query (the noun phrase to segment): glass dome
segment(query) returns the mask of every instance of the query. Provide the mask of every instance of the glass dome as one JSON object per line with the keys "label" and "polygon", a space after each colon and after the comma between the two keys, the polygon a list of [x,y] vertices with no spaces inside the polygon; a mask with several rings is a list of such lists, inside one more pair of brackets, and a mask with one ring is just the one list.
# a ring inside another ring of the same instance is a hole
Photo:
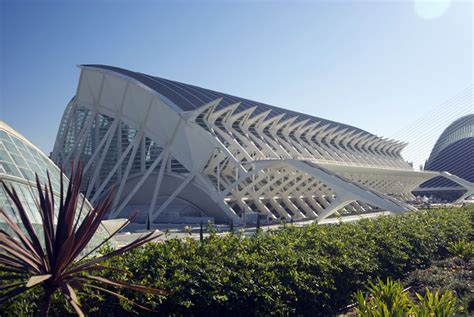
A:
{"label": "glass dome", "polygon": [[[7,186],[15,189],[19,197],[21,202],[29,216],[30,221],[41,238],[42,219],[38,209],[38,195],[35,176],[37,174],[42,184],[47,183],[47,172],[49,172],[54,195],[56,200],[59,200],[60,188],[60,170],[45,154],[19,133],[4,122],[0,120],[0,180],[4,182]],[[21,220],[13,203],[6,192],[3,186],[0,186],[0,206],[10,217],[14,221],[21,224]],[[106,230],[102,225],[88,247],[92,247],[106,237]],[[0,228],[9,232],[9,229],[4,220],[0,217]],[[85,215],[91,207],[89,202],[85,200],[84,209],[81,215]],[[68,184],[68,179],[64,176],[64,182],[65,188]],[[57,219],[57,210],[56,208],[55,219]],[[54,204],[57,207],[59,203]]]}
{"label": "glass dome", "polygon": [[[37,194],[36,187],[35,174],[38,174],[41,183],[45,183],[47,180],[46,172],[49,171],[54,192],[59,195],[59,184],[60,170],[52,161],[30,142],[20,134],[9,126],[4,122],[0,120],[0,179],[8,185],[14,188],[17,192],[27,212],[32,223],[41,223],[41,218],[36,205],[36,198]],[[19,222],[17,215],[10,201],[2,185],[0,188],[0,207],[4,209],[11,217]]]}

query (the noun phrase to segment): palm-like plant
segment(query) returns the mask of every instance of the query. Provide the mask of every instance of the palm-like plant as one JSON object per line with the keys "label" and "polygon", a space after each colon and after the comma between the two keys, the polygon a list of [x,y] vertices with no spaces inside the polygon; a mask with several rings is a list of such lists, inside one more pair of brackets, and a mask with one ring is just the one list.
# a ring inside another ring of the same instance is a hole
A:
{"label": "palm-like plant", "polygon": [[[32,225],[15,189],[8,186],[2,181],[2,185],[17,210],[24,228],[24,233],[20,228],[4,211],[0,209],[0,215],[14,234],[14,236],[0,229],[0,270],[2,279],[9,282],[1,286],[0,307],[14,297],[34,287],[42,287],[44,294],[39,305],[41,315],[47,316],[49,312],[51,297],[57,291],[61,292],[72,306],[78,315],[83,315],[76,293],[77,289],[94,289],[125,299],[125,297],[107,287],[121,287],[143,292],[157,294],[163,291],[139,285],[134,285],[101,277],[92,273],[117,269],[101,265],[102,262],[146,243],[158,237],[154,232],[146,234],[129,244],[106,254],[96,257],[89,257],[94,252],[125,226],[130,223],[137,213],[133,213],[122,226],[84,256],[86,247],[96,232],[103,217],[110,207],[113,195],[109,193],[96,207],[84,212],[85,198],[81,195],[79,190],[82,177],[82,167],[80,166],[71,172],[71,178],[66,193],[62,171],[60,182],[60,193],[57,220],[54,224],[55,200],[53,194],[53,189],[48,173],[48,182],[43,188],[36,174],[36,183],[38,194],[37,206],[42,219],[43,238],[44,246],[40,241],[39,236]],[[132,303],[143,308],[136,303]]]}
{"label": "palm-like plant", "polygon": [[400,281],[394,281],[389,278],[388,277],[385,283],[382,279],[378,278],[376,282],[369,281],[369,285],[367,288],[370,294],[369,296],[365,296],[360,290],[355,294],[358,306],[356,309],[357,316],[370,317],[379,317],[388,316],[399,317],[406,316],[406,313],[409,311],[411,302],[405,289],[404,290]]}

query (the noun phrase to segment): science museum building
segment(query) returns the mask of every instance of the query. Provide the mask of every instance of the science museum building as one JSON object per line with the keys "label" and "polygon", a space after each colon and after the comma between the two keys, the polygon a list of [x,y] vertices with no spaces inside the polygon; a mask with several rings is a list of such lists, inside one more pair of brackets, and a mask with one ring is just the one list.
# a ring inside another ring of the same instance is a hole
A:
{"label": "science museum building", "polygon": [[[85,173],[82,191],[93,205],[110,190],[115,191],[115,200],[108,215],[109,219],[124,217],[136,208],[141,211],[136,223],[194,223],[210,220],[220,223],[254,221],[257,217],[264,221],[323,220],[327,218],[372,214],[382,211],[401,212],[413,209],[407,202],[414,200],[412,191],[427,180],[440,175],[439,171],[415,171],[402,157],[400,153],[406,144],[379,137],[358,128],[215,91],[115,67],[100,65],[82,65],[77,91],[64,112],[52,154],[53,161],[67,170],[73,163],[83,162]],[[456,184],[459,178],[446,174]]]}

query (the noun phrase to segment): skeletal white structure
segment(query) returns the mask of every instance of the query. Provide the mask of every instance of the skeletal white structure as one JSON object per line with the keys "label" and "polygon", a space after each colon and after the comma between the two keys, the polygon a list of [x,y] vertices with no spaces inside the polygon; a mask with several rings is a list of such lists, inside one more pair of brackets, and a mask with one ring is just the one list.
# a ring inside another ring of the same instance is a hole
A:
{"label": "skeletal white structure", "polygon": [[232,221],[239,223],[249,214],[265,215],[269,220],[314,219],[321,220],[336,214],[340,216],[371,213],[381,211],[402,212],[413,208],[404,202],[413,198],[411,191],[424,181],[440,174],[436,172],[417,172],[399,155],[405,144],[381,138],[357,128],[193,86],[113,67],[100,65],[83,65],[76,94],[67,107],[61,123],[52,156],[53,160],[67,168],[73,162],[82,161],[85,167],[86,186],[82,189],[93,204],[113,185],[116,190],[116,199],[108,217],[113,218],[123,216],[135,207],[142,211],[139,223],[148,218],[153,222],[196,222],[203,217],[213,218],[218,222]]}

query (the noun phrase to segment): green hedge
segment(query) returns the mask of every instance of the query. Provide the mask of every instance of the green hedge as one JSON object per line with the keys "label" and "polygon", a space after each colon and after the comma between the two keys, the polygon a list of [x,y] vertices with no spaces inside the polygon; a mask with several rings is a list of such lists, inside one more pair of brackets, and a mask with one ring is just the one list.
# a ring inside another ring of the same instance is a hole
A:
{"label": "green hedge", "polygon": [[[450,243],[464,239],[472,239],[472,225],[474,208],[419,211],[407,214],[333,225],[312,225],[300,228],[289,225],[282,229],[245,238],[238,234],[220,237],[214,235],[201,241],[191,239],[181,240],[169,240],[164,243],[151,243],[118,258],[107,264],[127,269],[133,275],[114,277],[130,280],[134,283],[150,285],[171,291],[170,295],[165,297],[155,297],[135,292],[124,291],[125,295],[143,305],[157,310],[159,315],[193,316],[250,315],[286,315],[329,316],[349,303],[354,292],[364,286],[367,280],[379,277],[403,278],[412,270],[429,266],[431,261],[445,257],[448,253],[447,248]],[[80,294],[84,308],[98,315],[128,315],[132,309],[142,315],[156,315],[132,307],[111,297]],[[64,314],[62,301],[58,300],[53,308],[57,314]]]}

